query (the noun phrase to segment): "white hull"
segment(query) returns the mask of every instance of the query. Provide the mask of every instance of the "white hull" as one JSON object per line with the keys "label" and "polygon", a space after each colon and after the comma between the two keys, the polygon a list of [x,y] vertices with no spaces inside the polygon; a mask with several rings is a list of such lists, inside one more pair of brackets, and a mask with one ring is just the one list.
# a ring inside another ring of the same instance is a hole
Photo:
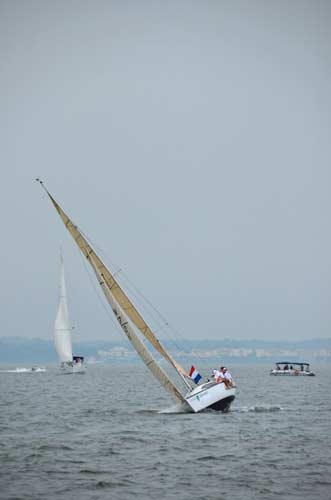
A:
{"label": "white hull", "polygon": [[195,413],[207,409],[213,409],[219,411],[225,412],[229,411],[230,406],[235,397],[235,387],[227,389],[223,383],[209,382],[204,384],[200,385],[187,395],[185,399],[186,402]]}
{"label": "white hull", "polygon": [[273,369],[275,370],[271,370],[270,375],[283,376],[312,376],[316,375],[314,373],[309,371],[289,370],[279,370]]}
{"label": "white hull", "polygon": [[60,368],[60,373],[63,374],[81,374],[85,373],[85,367],[82,363],[64,362],[62,362]]}

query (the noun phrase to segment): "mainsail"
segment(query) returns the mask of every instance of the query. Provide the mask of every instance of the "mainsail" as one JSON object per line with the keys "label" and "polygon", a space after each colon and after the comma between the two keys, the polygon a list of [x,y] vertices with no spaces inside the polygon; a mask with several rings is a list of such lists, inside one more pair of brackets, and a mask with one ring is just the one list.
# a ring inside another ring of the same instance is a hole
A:
{"label": "mainsail", "polygon": [[72,355],[72,348],[71,329],[68,310],[66,288],[64,274],[64,267],[63,258],[61,254],[60,269],[60,284],[59,303],[54,328],[54,337],[55,347],[61,362],[71,362],[73,358]]}
{"label": "mainsail", "polygon": [[186,372],[170,355],[165,349],[122,289],[112,274],[99,257],[77,227],[73,223],[70,219],[43,185],[42,181],[37,179],[45,190],[66,227],[72,236],[85,257],[89,260],[96,274],[101,276],[109,291],[119,307],[124,313],[148,340],[160,355],[172,365],[188,387],[192,388],[186,379],[191,379]]}

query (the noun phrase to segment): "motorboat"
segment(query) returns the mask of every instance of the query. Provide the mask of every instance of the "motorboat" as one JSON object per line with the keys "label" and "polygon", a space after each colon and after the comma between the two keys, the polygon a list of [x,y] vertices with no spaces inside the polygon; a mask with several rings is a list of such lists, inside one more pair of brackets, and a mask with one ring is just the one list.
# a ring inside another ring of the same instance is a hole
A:
{"label": "motorboat", "polygon": [[270,370],[270,375],[296,376],[315,376],[315,373],[311,372],[309,363],[287,362],[277,362],[274,369]]}

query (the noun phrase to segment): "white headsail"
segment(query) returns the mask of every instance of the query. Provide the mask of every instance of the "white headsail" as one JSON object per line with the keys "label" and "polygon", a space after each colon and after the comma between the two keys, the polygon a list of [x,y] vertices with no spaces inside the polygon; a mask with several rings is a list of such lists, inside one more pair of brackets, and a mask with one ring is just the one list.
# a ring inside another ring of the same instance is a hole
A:
{"label": "white headsail", "polygon": [[72,349],[71,328],[69,318],[66,289],[64,274],[64,267],[63,258],[61,254],[60,271],[60,284],[59,303],[54,328],[54,335],[55,347],[61,362],[71,362],[73,358]]}

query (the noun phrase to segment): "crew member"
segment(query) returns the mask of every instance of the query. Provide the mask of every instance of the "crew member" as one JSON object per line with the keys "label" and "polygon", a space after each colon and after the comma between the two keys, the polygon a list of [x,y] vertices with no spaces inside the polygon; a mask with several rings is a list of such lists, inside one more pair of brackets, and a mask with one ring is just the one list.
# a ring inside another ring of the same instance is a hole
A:
{"label": "crew member", "polygon": [[233,379],[231,374],[227,369],[226,367],[221,367],[220,370],[221,375],[223,379],[224,383],[227,388],[229,388],[233,386]]}

